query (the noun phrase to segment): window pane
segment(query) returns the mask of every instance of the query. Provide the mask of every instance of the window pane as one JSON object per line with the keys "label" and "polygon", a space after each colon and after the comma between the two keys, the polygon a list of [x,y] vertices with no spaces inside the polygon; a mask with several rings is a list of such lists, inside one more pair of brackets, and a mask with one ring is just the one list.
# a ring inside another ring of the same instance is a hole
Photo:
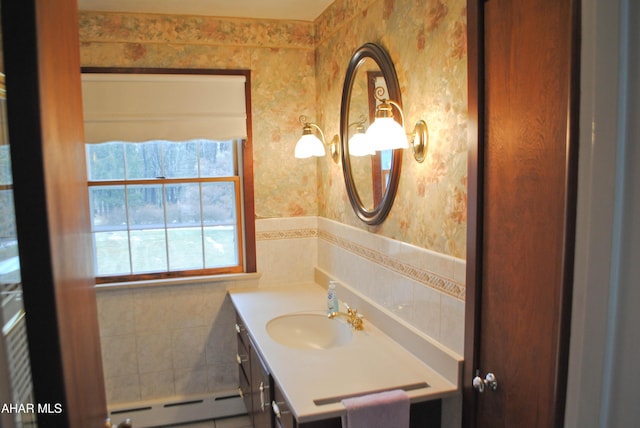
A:
{"label": "window pane", "polygon": [[130,274],[129,242],[127,230],[123,231],[118,231],[100,232],[94,233],[95,261],[97,276],[108,275],[117,275]]}
{"label": "window pane", "polygon": [[135,143],[128,143],[125,145],[126,153],[126,163],[127,167],[126,174],[127,179],[152,179],[164,176],[163,172],[161,147],[161,143],[154,141],[153,142]]}
{"label": "window pane", "polygon": [[127,221],[125,201],[125,190],[124,186],[104,186],[102,187],[91,187],[89,190],[92,227],[92,231],[127,230]]}
{"label": "window pane", "polygon": [[124,179],[124,160],[123,143],[119,142],[110,142],[112,143],[92,144],[86,144],[88,177],[90,181],[107,180],[120,180]]}
{"label": "window pane", "polygon": [[130,232],[132,265],[134,273],[160,272],[168,270],[167,259],[167,250],[165,229],[156,229],[134,230]]}
{"label": "window pane", "polygon": [[203,224],[207,225],[236,225],[236,197],[235,182],[217,182],[215,183],[202,183]]}
{"label": "window pane", "polygon": [[165,222],[162,185],[136,185],[127,187],[127,198],[129,210],[130,229],[151,229],[156,228],[164,229]]}
{"label": "window pane", "polygon": [[198,183],[188,183],[186,184],[165,185],[165,194],[167,217],[167,227],[183,227],[191,225],[201,225],[200,187]]}
{"label": "window pane", "polygon": [[212,268],[228,266],[234,266],[238,264],[238,260],[237,231],[235,226],[212,226],[204,228],[205,260],[205,268]]}
{"label": "window pane", "polygon": [[168,178],[194,178],[198,177],[198,143],[194,141],[189,142],[164,142],[164,175]]}
{"label": "window pane", "polygon": [[201,227],[187,227],[185,228],[174,228],[168,230],[169,248],[169,269],[173,271],[177,270],[198,269],[203,269],[202,231]]}
{"label": "window pane", "polygon": [[17,233],[14,207],[13,192],[12,188],[7,190],[0,190],[0,248],[4,248],[3,244],[7,242],[17,243]]}
{"label": "window pane", "polygon": [[13,190],[0,190],[0,284],[17,284],[21,282],[18,249],[17,233],[16,228],[13,195]]}
{"label": "window pane", "polygon": [[166,240],[163,192],[161,184],[160,185],[128,186],[127,196],[129,208],[131,257],[133,273],[141,273],[167,270]]}
{"label": "window pane", "polygon": [[131,273],[129,253],[129,247],[125,201],[125,186],[109,186],[105,187],[90,187],[90,200],[92,229],[94,233],[95,260],[97,275],[106,275],[127,274]]}
{"label": "window pane", "polygon": [[10,148],[8,144],[0,144],[0,185],[11,185],[12,183],[11,163],[10,156]]}
{"label": "window pane", "polygon": [[165,197],[167,209],[167,222],[169,242],[169,270],[202,269],[203,264],[200,193],[200,184],[193,184],[165,185]]}
{"label": "window pane", "polygon": [[236,224],[236,191],[234,182],[222,182],[218,183],[202,183],[203,210],[205,230],[205,267],[210,268],[237,265],[238,261],[237,229]]}
{"label": "window pane", "polygon": [[233,141],[214,141],[202,140],[200,150],[200,177],[227,177],[235,175],[235,149]]}

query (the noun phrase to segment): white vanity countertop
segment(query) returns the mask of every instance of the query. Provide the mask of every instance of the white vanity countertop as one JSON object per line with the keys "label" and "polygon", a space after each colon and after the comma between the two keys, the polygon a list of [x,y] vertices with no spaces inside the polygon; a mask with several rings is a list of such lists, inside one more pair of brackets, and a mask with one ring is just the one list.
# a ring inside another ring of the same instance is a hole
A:
{"label": "white vanity countertop", "polygon": [[[412,403],[446,397],[457,393],[457,387],[368,322],[364,312],[364,330],[354,331],[352,342],[342,346],[324,350],[293,349],[275,342],[267,333],[266,324],[275,317],[291,313],[326,311],[326,290],[317,285],[298,286],[229,291],[234,304],[271,374],[285,396],[291,410],[299,422],[305,422],[339,416],[345,412],[339,397],[363,395],[369,393],[412,386],[407,391]],[[327,400],[328,404],[315,404],[316,400]],[[421,382],[426,382],[428,387],[417,387]]]}

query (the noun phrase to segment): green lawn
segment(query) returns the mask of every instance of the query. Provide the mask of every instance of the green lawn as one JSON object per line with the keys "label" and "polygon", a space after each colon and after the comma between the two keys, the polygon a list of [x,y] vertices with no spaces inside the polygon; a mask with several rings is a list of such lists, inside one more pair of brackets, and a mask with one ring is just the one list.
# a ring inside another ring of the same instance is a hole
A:
{"label": "green lawn", "polygon": [[[237,265],[238,259],[235,227],[231,226],[204,227],[204,238],[202,229],[198,227],[159,229],[122,231],[94,232],[97,276],[124,274],[131,274],[131,264],[135,273],[211,268]],[[131,243],[131,256],[129,249],[129,234]],[[169,239],[167,252],[167,239]]]}

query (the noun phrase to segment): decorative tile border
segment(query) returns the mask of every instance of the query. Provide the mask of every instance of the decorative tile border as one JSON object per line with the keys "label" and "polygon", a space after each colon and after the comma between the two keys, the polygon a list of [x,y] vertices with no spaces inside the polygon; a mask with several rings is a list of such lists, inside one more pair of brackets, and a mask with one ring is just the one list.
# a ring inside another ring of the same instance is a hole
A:
{"label": "decorative tile border", "polygon": [[442,277],[431,272],[403,262],[397,259],[388,256],[384,254],[325,231],[319,231],[318,237],[343,249],[377,264],[381,265],[399,274],[458,299],[464,301],[465,293],[465,285],[459,283]]}
{"label": "decorative tile border", "polygon": [[316,228],[312,229],[300,229],[284,230],[268,231],[256,232],[256,240],[259,241],[290,239],[312,238],[316,238],[318,236],[318,232]]}

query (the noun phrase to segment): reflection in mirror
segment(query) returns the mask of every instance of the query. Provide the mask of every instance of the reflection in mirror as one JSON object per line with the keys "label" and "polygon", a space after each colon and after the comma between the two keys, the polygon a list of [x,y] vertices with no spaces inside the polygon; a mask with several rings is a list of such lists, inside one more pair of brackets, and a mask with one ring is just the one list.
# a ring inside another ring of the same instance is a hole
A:
{"label": "reflection in mirror", "polygon": [[356,72],[353,83],[349,110],[347,112],[348,130],[348,137],[346,141],[347,149],[350,158],[351,174],[360,200],[364,208],[369,211],[373,210],[375,201],[381,198],[380,194],[374,196],[375,190],[379,193],[382,189],[373,187],[374,164],[376,157],[375,151],[370,148],[365,137],[365,132],[372,120],[369,92],[369,78],[380,73],[378,65],[372,58],[365,58],[361,62]]}
{"label": "reflection in mirror", "polygon": [[[380,99],[389,99],[385,80],[376,62],[370,58],[364,58],[357,70],[353,88],[350,108],[348,112],[349,124],[347,144],[350,158],[352,174],[356,188],[363,206],[366,210],[371,211],[379,205],[386,190],[391,166],[392,150],[376,151],[370,141],[365,136],[366,131],[375,118],[376,107],[381,103]],[[359,111],[362,110],[362,114],[355,116]],[[366,118],[364,113],[366,109]]]}
{"label": "reflection in mirror", "polygon": [[391,150],[375,151],[365,136],[365,131],[374,120],[376,109],[381,99],[392,99],[401,104],[399,87],[395,70],[386,52],[376,45],[368,43],[362,46],[354,54],[350,62],[345,79],[342,97],[341,114],[341,125],[343,170],[349,198],[355,212],[362,221],[372,225],[379,224],[386,218],[395,197],[401,164],[401,152]]}

